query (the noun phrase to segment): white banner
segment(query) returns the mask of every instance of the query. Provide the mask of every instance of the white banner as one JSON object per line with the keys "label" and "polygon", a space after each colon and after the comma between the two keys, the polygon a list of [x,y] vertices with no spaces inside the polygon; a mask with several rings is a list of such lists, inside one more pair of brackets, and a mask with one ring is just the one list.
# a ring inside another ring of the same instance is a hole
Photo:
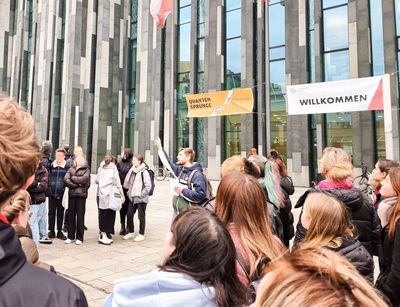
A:
{"label": "white banner", "polygon": [[384,102],[384,90],[391,87],[383,85],[390,79],[381,76],[346,80],[287,86],[287,109],[289,115],[302,114],[333,113],[372,110],[383,110]]}

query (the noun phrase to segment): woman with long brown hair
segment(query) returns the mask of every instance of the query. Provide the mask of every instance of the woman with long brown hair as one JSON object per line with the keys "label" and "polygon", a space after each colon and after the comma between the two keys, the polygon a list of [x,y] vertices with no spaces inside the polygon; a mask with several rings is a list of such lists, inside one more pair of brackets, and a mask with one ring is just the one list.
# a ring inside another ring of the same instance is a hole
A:
{"label": "woman with long brown hair", "polygon": [[377,288],[383,292],[389,299],[393,306],[400,306],[400,293],[399,289],[400,281],[400,201],[399,197],[400,193],[400,167],[397,167],[390,169],[389,174],[382,182],[382,187],[380,190],[381,196],[388,198],[397,198],[395,202],[389,202],[385,203],[385,199],[379,204],[378,213],[383,228],[381,238],[381,246],[379,255],[380,273],[376,283]]}
{"label": "woman with long brown hair", "polygon": [[243,259],[245,264],[249,268],[247,273],[238,262],[236,266],[238,274],[241,281],[244,285],[248,286],[250,282],[248,275],[252,279],[257,277],[259,273],[257,269],[263,266],[263,263],[278,257],[284,252],[284,248],[277,237],[272,234],[271,228],[268,219],[268,214],[266,206],[266,197],[263,189],[255,177],[236,171],[231,171],[222,178],[217,192],[215,206],[215,212],[226,225],[235,244],[238,255]]}

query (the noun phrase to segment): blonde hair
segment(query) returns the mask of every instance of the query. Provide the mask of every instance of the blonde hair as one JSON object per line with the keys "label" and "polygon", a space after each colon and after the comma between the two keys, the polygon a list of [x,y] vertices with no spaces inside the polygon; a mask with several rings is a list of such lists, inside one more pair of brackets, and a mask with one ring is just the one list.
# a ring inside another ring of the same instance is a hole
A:
{"label": "blonde hair", "polygon": [[[343,256],[324,248],[314,249],[305,249],[301,248],[295,250],[290,254],[274,262],[268,267],[268,271],[272,270],[267,279],[262,281],[257,296],[256,306],[269,307],[274,307],[283,306],[287,307],[308,306],[356,306],[365,307],[378,306],[380,307],[388,305],[378,292],[359,274],[351,263]],[[265,283],[265,288],[261,287]]]}
{"label": "blonde hair", "polygon": [[86,162],[85,155],[81,154],[83,155],[79,155],[74,158],[73,164],[73,168],[77,169],[81,167],[85,166]]}
{"label": "blonde hair", "polygon": [[42,154],[41,154],[35,133],[34,121],[31,115],[9,98],[5,97],[0,97],[0,207],[11,196],[17,192],[35,172]]}
{"label": "blonde hair", "polygon": [[222,164],[221,167],[221,176],[223,176],[232,171],[237,171],[245,173],[253,176],[257,178],[261,177],[260,176],[260,172],[257,165],[248,159],[240,156],[239,155],[235,155],[226,159]]}
{"label": "blonde hair", "polygon": [[244,249],[249,260],[250,268],[250,275],[254,276],[256,272],[256,266],[265,256],[270,259],[274,259],[280,256],[284,250],[278,239],[272,233],[268,219],[265,194],[261,186],[254,177],[237,171],[231,171],[222,178],[218,188],[215,203],[215,212],[226,225],[232,223],[236,228]]}
{"label": "blonde hair", "polygon": [[346,179],[352,175],[352,167],[351,158],[343,149],[339,148],[332,147],[328,147],[324,149],[323,155],[319,162],[322,169],[322,173],[324,174],[327,179],[336,182],[341,182],[346,181]]}
{"label": "blonde hair", "polygon": [[311,219],[305,239],[301,242],[301,246],[305,248],[327,246],[333,248],[341,247],[341,237],[354,237],[354,227],[351,222],[349,215],[345,206],[338,200],[334,197],[321,192],[313,192],[308,195],[305,201],[303,214],[307,214]]}
{"label": "blonde hair", "polygon": [[30,202],[31,201],[29,193],[25,190],[19,190],[16,194],[11,197],[6,203],[6,205],[2,208],[1,212],[7,219],[11,224],[14,220],[20,213],[28,210]]}

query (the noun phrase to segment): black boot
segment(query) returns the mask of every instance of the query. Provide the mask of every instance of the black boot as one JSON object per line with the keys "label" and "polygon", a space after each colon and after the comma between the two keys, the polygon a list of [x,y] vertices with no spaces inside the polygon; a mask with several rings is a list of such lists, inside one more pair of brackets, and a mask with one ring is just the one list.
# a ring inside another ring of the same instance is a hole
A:
{"label": "black boot", "polygon": [[125,235],[125,230],[126,232],[125,225],[126,224],[121,224],[121,229],[119,233],[121,236]]}

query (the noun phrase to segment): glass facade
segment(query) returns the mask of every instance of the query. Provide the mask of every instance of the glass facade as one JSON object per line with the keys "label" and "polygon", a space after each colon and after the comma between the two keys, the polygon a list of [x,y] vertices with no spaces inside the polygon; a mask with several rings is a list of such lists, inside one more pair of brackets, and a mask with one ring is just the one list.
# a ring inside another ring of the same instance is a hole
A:
{"label": "glass facade", "polygon": [[188,113],[185,97],[190,91],[190,53],[191,31],[191,0],[180,0],[178,3],[178,35],[177,39],[178,43],[177,79],[177,114],[176,118],[177,122],[176,127],[176,148],[189,147],[189,120],[187,117],[187,111]]}
{"label": "glass facade", "polygon": [[[369,0],[370,18],[371,44],[372,72],[373,75],[380,75],[384,74],[384,51],[383,32],[382,9],[382,0]],[[376,160],[380,159],[385,158],[386,154],[385,149],[384,120],[384,116],[383,111],[374,111],[375,123],[375,137],[376,141],[377,155]]]}
{"label": "glass facade", "polygon": [[[308,81],[310,83],[316,83],[316,73],[315,50],[315,17],[314,19],[315,10],[314,1],[310,0],[307,4],[307,42],[308,72],[309,70]],[[318,165],[317,161],[318,157],[317,146],[317,114],[308,115],[308,120],[310,140],[310,155],[309,159],[310,167],[310,178],[315,178],[318,172]]]}
{"label": "glass facade", "polygon": [[285,71],[285,1],[271,1],[268,8],[268,17],[269,23],[268,27],[269,31],[269,57],[270,61],[269,66],[269,73],[270,85],[269,83],[270,94],[269,98],[270,104],[270,127],[271,149],[276,149],[285,160],[287,156],[287,149],[286,145],[287,141],[287,120],[285,94],[286,96]]}
{"label": "glass facade", "polygon": [[[350,75],[349,66],[350,61],[349,57],[348,22],[348,9],[347,0],[324,0],[322,13],[323,17],[323,31],[324,75],[324,81],[331,81],[349,79]],[[352,146],[352,124],[351,113],[331,113],[325,115],[326,121],[326,146],[332,146],[342,148],[351,155],[353,151]]]}
{"label": "glass facade", "polygon": [[[204,35],[205,31],[205,0],[198,0],[197,3],[197,73],[196,84],[195,89],[196,93],[205,93],[204,82],[204,72],[205,50],[205,39]],[[196,139],[195,146],[196,156],[197,161],[201,163],[205,161],[204,156],[204,119],[202,118],[195,119],[196,133]]]}
{"label": "glass facade", "polygon": [[130,82],[129,95],[129,113],[128,117],[129,119],[128,142],[128,146],[133,149],[134,143],[134,138],[135,116],[136,92],[136,83],[137,61],[137,33],[138,11],[138,0],[131,0],[131,27],[130,52],[130,74],[129,78]]}
{"label": "glass facade", "polygon": [[[225,89],[228,90],[241,87],[241,22],[242,18],[241,5],[241,0],[225,0],[225,69]],[[234,155],[240,155],[241,151],[240,141],[241,127],[241,115],[224,116],[224,137],[225,141],[224,154],[224,159]]]}

